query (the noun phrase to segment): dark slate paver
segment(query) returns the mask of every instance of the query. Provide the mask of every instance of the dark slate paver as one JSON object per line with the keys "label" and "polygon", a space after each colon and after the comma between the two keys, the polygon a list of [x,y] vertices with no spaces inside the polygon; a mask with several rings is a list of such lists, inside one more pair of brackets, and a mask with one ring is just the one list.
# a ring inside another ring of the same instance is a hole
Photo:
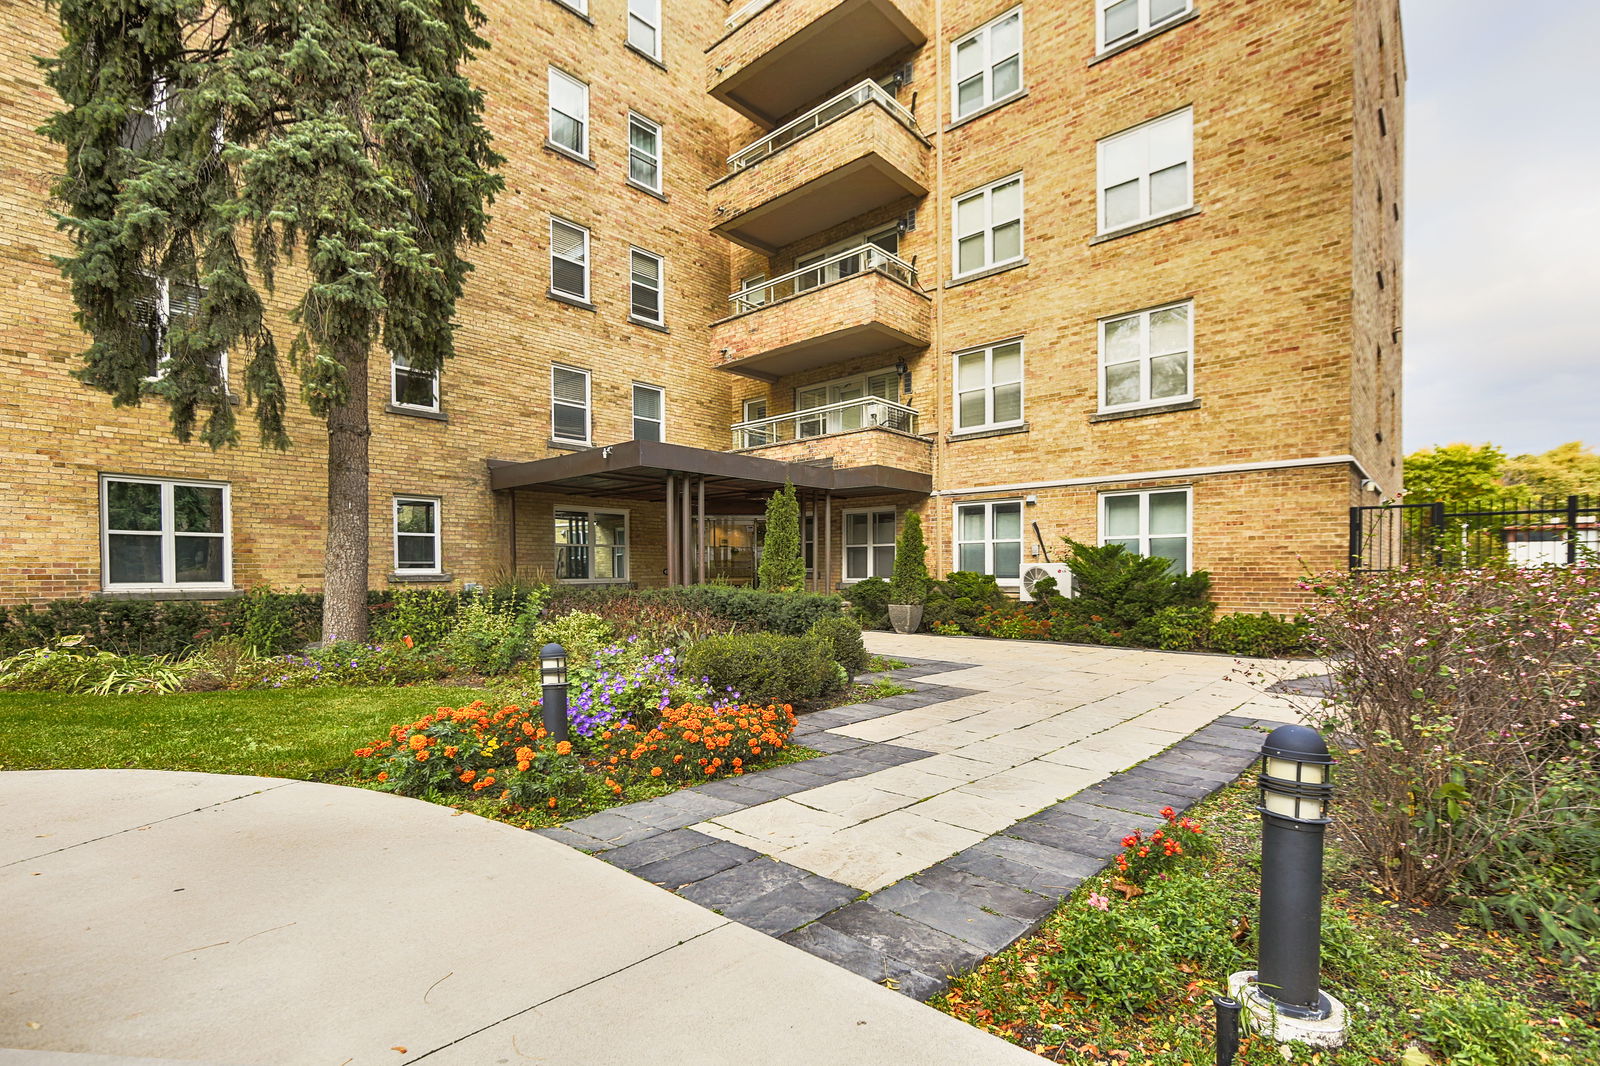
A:
{"label": "dark slate paver", "polygon": [[892,982],[897,989],[921,1001],[943,990],[945,982],[916,970],[903,962],[888,956],[860,940],[819,923],[812,923],[778,938],[877,983]]}
{"label": "dark slate paver", "polygon": [[1018,919],[1031,927],[1054,910],[1058,903],[1057,899],[1010,886],[973,873],[953,868],[942,862],[880,892],[879,896],[899,890],[902,885],[911,885],[946,893],[987,911]]}
{"label": "dark slate paver", "polygon": [[722,912],[727,916],[768,935],[778,936],[812,922],[829,913],[852,902],[860,893],[854,888],[808,872],[802,880],[760,896],[730,905]]}
{"label": "dark slate paver", "polygon": [[619,847],[653,835],[661,830],[618,814],[614,811],[607,810],[565,824],[565,828],[603,841],[612,847]]}
{"label": "dark slate paver", "polygon": [[633,871],[650,864],[682,854],[692,849],[702,847],[717,842],[716,838],[688,829],[681,828],[660,833],[629,844],[600,853],[599,857],[620,868]]}
{"label": "dark slate paver", "polygon": [[759,858],[728,868],[679,889],[679,894],[709,909],[725,912],[729,908],[752,899],[797,883],[812,875],[807,871],[783,862],[768,858]]}
{"label": "dark slate paver", "polygon": [[886,956],[932,977],[945,977],[965,971],[989,953],[973,945],[932,927],[874,906],[867,900],[849,905],[823,917],[816,923],[836,930],[876,948]]}
{"label": "dark slate paver", "polygon": [[610,845],[604,841],[573,830],[568,826],[557,827],[534,830],[537,834],[582,851],[590,853],[608,848]]}
{"label": "dark slate paver", "polygon": [[759,857],[758,853],[730,842],[717,840],[713,843],[691,849],[680,854],[643,865],[632,871],[635,875],[673,891]]}
{"label": "dark slate paver", "polygon": [[914,920],[956,937],[991,955],[1027,932],[1030,923],[1016,918],[988,913],[976,905],[957,896],[922,883],[907,880],[871,896],[866,902],[870,905]]}

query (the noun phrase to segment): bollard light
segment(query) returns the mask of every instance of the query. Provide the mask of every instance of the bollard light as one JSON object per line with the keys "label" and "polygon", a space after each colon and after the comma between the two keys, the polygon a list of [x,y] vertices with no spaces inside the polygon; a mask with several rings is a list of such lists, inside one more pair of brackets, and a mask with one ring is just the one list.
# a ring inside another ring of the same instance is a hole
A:
{"label": "bollard light", "polygon": [[546,686],[567,685],[567,655],[562,646],[551,642],[541,649],[540,656],[542,684]]}
{"label": "bollard light", "polygon": [[569,740],[567,654],[560,644],[549,643],[540,650],[540,663],[542,686],[541,716],[546,732],[558,742]]}

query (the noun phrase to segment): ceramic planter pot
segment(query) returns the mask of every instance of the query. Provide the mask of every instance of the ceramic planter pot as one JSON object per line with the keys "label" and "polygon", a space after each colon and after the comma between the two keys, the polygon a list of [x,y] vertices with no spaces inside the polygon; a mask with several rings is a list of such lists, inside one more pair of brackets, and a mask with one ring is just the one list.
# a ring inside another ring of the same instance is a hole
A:
{"label": "ceramic planter pot", "polygon": [[896,633],[904,634],[915,633],[920,627],[924,609],[923,605],[889,604],[888,609],[891,623]]}

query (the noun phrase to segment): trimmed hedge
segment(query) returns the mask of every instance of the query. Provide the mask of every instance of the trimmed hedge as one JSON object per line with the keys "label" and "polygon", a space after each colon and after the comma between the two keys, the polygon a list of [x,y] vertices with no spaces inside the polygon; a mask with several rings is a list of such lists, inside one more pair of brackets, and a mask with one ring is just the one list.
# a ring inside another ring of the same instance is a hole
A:
{"label": "trimmed hedge", "polygon": [[833,659],[839,663],[852,678],[868,666],[870,657],[864,645],[861,626],[853,619],[842,617],[827,617],[817,620],[807,634],[829,643]]}
{"label": "trimmed hedge", "polygon": [[570,606],[576,609],[592,609],[602,604],[629,598],[645,603],[682,606],[685,610],[707,613],[743,629],[797,636],[807,633],[819,619],[842,615],[843,601],[839,596],[796,592],[776,593],[741,587],[705,585],[635,589],[556,586],[552,591],[552,606]]}
{"label": "trimmed hedge", "polygon": [[706,677],[715,688],[736,691],[745,702],[781,701],[786,702],[820,697],[840,686],[840,666],[834,661],[831,646],[820,637],[783,635],[763,632],[710,637],[692,646],[684,656],[683,673],[692,678]]}

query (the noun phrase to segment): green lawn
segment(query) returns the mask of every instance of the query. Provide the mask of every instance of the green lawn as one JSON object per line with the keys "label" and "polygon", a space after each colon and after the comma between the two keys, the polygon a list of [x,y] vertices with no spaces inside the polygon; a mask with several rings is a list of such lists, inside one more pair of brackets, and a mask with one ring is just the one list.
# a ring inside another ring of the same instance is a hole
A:
{"label": "green lawn", "polygon": [[383,737],[391,725],[412,720],[440,706],[463,706],[482,695],[476,690],[457,686],[432,686],[228,691],[171,695],[89,696],[30,693],[0,693],[0,769],[135,768],[196,771],[325,780],[337,776],[352,762],[352,748]]}

